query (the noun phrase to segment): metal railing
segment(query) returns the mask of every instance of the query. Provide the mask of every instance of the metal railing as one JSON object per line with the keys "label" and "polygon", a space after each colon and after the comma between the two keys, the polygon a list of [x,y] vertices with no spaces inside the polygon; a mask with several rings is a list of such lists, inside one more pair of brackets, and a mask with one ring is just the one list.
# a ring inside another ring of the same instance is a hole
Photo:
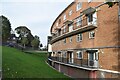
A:
{"label": "metal railing", "polygon": [[88,59],[80,59],[74,58],[70,58],[56,57],[50,57],[48,58],[54,61],[57,61],[62,63],[74,65],[88,68],[97,68],[99,67],[89,66]]}
{"label": "metal railing", "polygon": [[[88,22],[88,18],[85,18],[78,22],[74,21],[76,22],[72,24],[73,26],[73,30],[83,27],[88,25],[89,27],[89,24],[96,25],[97,25],[97,18],[93,17],[92,21],[90,22]],[[62,30],[58,33],[60,33],[59,35],[55,34],[56,35],[52,36],[52,40],[53,39],[61,35],[63,35],[68,32],[69,32],[69,26],[67,25],[65,29],[66,29],[66,32],[63,31],[65,30]],[[62,31],[63,32],[61,32],[61,31]],[[64,34],[61,34],[62,33]]]}

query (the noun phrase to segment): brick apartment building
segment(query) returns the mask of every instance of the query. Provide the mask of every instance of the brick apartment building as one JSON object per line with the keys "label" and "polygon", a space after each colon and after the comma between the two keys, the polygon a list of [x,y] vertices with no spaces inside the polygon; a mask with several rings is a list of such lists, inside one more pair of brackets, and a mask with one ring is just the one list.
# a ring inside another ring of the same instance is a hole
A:
{"label": "brick apartment building", "polygon": [[60,72],[72,77],[73,78],[120,78],[120,7],[119,3],[118,3],[113,6],[109,8],[108,4],[106,4],[103,2],[93,2],[89,0],[89,2],[82,2],[76,0],[73,2],[60,13],[53,23],[50,31],[52,36],[48,36],[48,52],[50,53],[48,59],[49,64]]}

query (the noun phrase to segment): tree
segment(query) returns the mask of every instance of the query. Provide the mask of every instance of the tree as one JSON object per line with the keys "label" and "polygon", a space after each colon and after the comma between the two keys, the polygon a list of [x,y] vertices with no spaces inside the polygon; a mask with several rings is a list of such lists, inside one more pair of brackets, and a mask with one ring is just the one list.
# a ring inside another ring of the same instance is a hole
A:
{"label": "tree", "polygon": [[19,41],[17,42],[22,43],[22,38],[27,38],[27,43],[29,44],[25,44],[30,47],[31,47],[31,42],[34,38],[33,35],[32,35],[30,30],[25,26],[20,26],[16,28],[15,29],[16,32],[19,36]]}
{"label": "tree", "polygon": [[109,6],[109,8],[115,5],[116,4],[118,4],[118,2],[112,2],[109,1],[105,3]]}
{"label": "tree", "polygon": [[11,30],[11,24],[9,20],[4,16],[2,16],[4,15],[0,16],[0,22],[3,24],[1,25],[0,26],[2,29],[2,41],[5,42],[7,41],[10,36],[11,32],[10,34]]}
{"label": "tree", "polygon": [[42,43],[41,45],[40,43],[40,47],[43,47]]}
{"label": "tree", "polygon": [[31,44],[33,48],[39,48],[40,42],[39,37],[35,35],[34,39],[32,40]]}
{"label": "tree", "polygon": [[22,38],[22,45],[23,43],[25,49],[26,45],[27,43],[28,45],[28,39],[25,37]]}
{"label": "tree", "polygon": [[28,37],[26,36],[32,32],[25,26],[20,26],[16,28],[15,29],[16,33],[20,35],[19,36],[20,38],[24,37]]}
{"label": "tree", "polygon": [[47,51],[48,50],[46,44],[43,49],[45,51]]}

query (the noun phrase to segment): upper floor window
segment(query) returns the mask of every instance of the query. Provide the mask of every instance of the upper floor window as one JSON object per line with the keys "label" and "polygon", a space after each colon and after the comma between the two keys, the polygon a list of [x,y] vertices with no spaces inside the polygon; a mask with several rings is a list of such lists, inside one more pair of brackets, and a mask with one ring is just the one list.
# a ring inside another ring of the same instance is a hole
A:
{"label": "upper floor window", "polygon": [[90,32],[89,33],[89,38],[94,38],[95,37],[95,33],[96,32],[92,31]]}
{"label": "upper floor window", "polygon": [[72,12],[74,11],[70,10],[69,13],[69,15],[72,15]]}
{"label": "upper floor window", "polygon": [[88,22],[92,22],[93,20],[93,14],[89,14],[87,17],[89,18],[87,18]]}
{"label": "upper floor window", "polygon": [[57,32],[57,36],[60,36],[61,34],[61,30],[58,30]]}
{"label": "upper floor window", "polygon": [[69,32],[73,31],[73,25],[71,24],[67,25],[69,26]]}
{"label": "upper floor window", "polygon": [[63,18],[63,20],[66,20],[66,15],[64,15]]}
{"label": "upper floor window", "polygon": [[62,41],[65,43],[66,43],[66,38]]}
{"label": "upper floor window", "polygon": [[82,51],[78,51],[77,54],[77,58],[79,59],[83,59],[83,52]]}
{"label": "upper floor window", "polygon": [[72,37],[68,38],[70,39],[70,42],[72,42]]}
{"label": "upper floor window", "polygon": [[58,26],[58,22],[57,21],[56,26]]}
{"label": "upper floor window", "polygon": [[82,37],[83,38],[81,33],[77,35],[77,42],[82,41]]}
{"label": "upper floor window", "polygon": [[82,2],[79,2],[76,7],[76,11],[80,10],[82,7]]}
{"label": "upper floor window", "polygon": [[93,0],[88,0],[88,2],[91,2]]}
{"label": "upper floor window", "polygon": [[89,26],[89,24],[93,24],[97,25],[97,13],[95,12],[96,13],[92,13],[88,15],[87,16],[87,20]]}
{"label": "upper floor window", "polygon": [[63,31],[64,34],[66,31],[66,26],[64,26]]}
{"label": "upper floor window", "polygon": [[76,20],[76,26],[78,26],[82,25],[82,18],[80,17],[79,16]]}
{"label": "upper floor window", "polygon": [[59,19],[59,25],[61,23],[61,19]]}

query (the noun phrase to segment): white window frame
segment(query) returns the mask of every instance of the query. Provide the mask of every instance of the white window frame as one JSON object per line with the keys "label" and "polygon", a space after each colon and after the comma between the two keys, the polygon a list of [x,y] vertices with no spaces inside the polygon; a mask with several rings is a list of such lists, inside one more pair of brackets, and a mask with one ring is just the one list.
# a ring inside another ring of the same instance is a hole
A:
{"label": "white window frame", "polygon": [[66,31],[66,26],[64,26],[63,29],[63,33],[67,32]]}
{"label": "white window frame", "polygon": [[88,3],[92,1],[93,0],[88,0]]}
{"label": "white window frame", "polygon": [[[95,37],[95,31],[91,31],[90,33],[89,31],[89,37],[90,39],[94,39]],[[93,34],[94,32],[94,36],[92,36]]]}
{"label": "white window frame", "polygon": [[[77,58],[79,59],[83,59],[83,51],[77,51]],[[81,57],[79,56],[81,53]]]}
{"label": "white window frame", "polygon": [[64,20],[66,20],[66,14],[64,14],[63,19]]}
{"label": "white window frame", "polygon": [[73,12],[71,9],[69,12],[69,16],[71,16]]}
{"label": "white window frame", "polygon": [[[83,40],[83,34],[81,33],[79,34],[77,34],[77,42],[79,42]],[[81,38],[82,36],[82,40]]]}
{"label": "white window frame", "polygon": [[63,58],[67,58],[67,53],[65,52],[63,52]]}
{"label": "white window frame", "polygon": [[82,17],[78,17],[76,20],[76,25],[77,27],[81,25],[82,25]]}
{"label": "white window frame", "polygon": [[82,2],[79,2],[76,7],[76,11],[79,11],[82,7]]}
{"label": "white window frame", "polygon": [[72,37],[69,37],[70,41],[71,43],[72,41]]}
{"label": "white window frame", "polygon": [[73,25],[71,23],[69,26],[69,32],[72,32],[73,30]]}

